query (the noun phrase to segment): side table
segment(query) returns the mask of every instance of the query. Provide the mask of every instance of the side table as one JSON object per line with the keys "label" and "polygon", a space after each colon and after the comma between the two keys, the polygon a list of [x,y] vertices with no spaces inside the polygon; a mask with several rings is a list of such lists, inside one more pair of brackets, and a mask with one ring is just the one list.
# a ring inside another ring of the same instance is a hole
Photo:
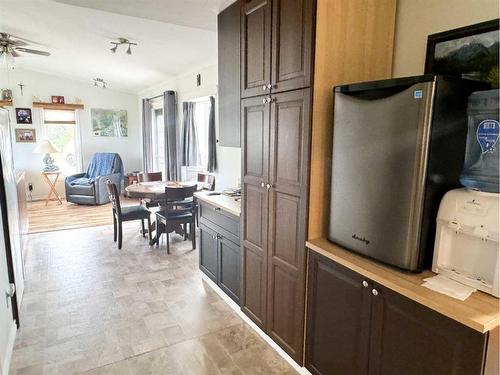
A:
{"label": "side table", "polygon": [[[58,180],[61,173],[60,171],[49,171],[47,172],[42,172],[42,176],[43,176],[50,189],[48,195],[46,199],[45,205],[47,206],[49,202],[50,201],[54,200],[59,202],[59,204],[63,204],[61,198],[56,189],[56,184]],[[52,195],[56,196],[54,197],[56,198],[52,198]]]}

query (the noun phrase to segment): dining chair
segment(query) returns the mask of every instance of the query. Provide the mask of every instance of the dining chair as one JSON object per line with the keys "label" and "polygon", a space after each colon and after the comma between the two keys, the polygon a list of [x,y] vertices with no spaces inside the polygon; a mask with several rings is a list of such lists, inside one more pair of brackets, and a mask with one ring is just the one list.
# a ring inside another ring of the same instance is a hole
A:
{"label": "dining chair", "polygon": [[[114,242],[118,241],[118,249],[122,248],[123,231],[122,226],[122,222],[130,221],[141,220],[142,232],[143,237],[145,237],[145,219],[149,228],[151,224],[150,217],[151,213],[148,209],[141,205],[129,206],[121,207],[119,193],[116,185],[109,180],[106,180],[106,185],[110,200],[112,204],[113,220],[113,230]],[[151,231],[148,231],[149,240],[151,241]]]}
{"label": "dining chair", "polygon": [[215,176],[211,174],[203,173],[198,173],[197,177],[197,181],[202,184],[202,190],[206,190],[213,191],[215,190]]}
{"label": "dining chair", "polygon": [[178,233],[182,233],[186,241],[188,234],[187,226],[189,223],[189,231],[191,238],[193,251],[196,247],[196,232],[195,225],[196,205],[193,194],[197,189],[197,184],[191,186],[173,187],[165,187],[165,200],[162,202],[160,210],[156,212],[156,236],[157,238],[156,245],[159,246],[159,241],[162,234],[165,233],[167,238],[167,254],[170,254],[169,233],[175,230]]}
{"label": "dining chair", "polygon": [[[162,181],[162,172],[142,172],[138,174],[138,182],[151,182]],[[158,201],[151,199],[147,199],[143,198],[145,199],[141,199],[141,201],[148,209],[154,207],[158,207],[159,203]]]}
{"label": "dining chair", "polygon": [[145,182],[162,181],[162,172],[142,172],[138,174],[138,181],[141,182]]}

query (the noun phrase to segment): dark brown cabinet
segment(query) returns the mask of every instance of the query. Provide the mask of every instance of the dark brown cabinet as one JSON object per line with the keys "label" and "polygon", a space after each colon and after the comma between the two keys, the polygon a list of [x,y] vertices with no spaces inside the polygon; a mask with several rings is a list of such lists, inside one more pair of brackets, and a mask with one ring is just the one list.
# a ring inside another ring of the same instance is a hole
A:
{"label": "dark brown cabinet", "polygon": [[237,1],[219,13],[217,21],[218,27],[218,80],[219,142],[219,146],[236,147],[240,147],[240,1]]}
{"label": "dark brown cabinet", "polygon": [[202,202],[204,203],[200,203],[199,214],[200,241],[199,252],[199,268],[213,281],[232,299],[239,304],[240,302],[240,286],[241,264],[239,228],[239,219],[238,217],[215,206]]}
{"label": "dark brown cabinet", "polygon": [[206,226],[200,224],[200,244],[199,265],[201,270],[211,279],[215,282],[217,282],[217,250],[217,233]]}
{"label": "dark brown cabinet", "polygon": [[309,258],[308,305],[306,349],[306,367],[314,374],[329,375],[343,374],[396,375],[418,375],[422,374],[437,375],[447,374],[456,375],[482,375],[483,371],[486,346],[488,341],[488,334],[482,334],[467,327],[370,280],[312,251]]}
{"label": "dark brown cabinet", "polygon": [[243,160],[242,255],[243,261],[242,310],[293,358],[300,363],[302,359],[305,282],[305,249],[309,160],[310,106],[310,89],[304,89],[257,98],[243,99],[242,104]]}
{"label": "dark brown cabinet", "polygon": [[243,0],[241,11],[241,98],[286,91],[309,87],[312,80],[312,60],[314,41],[315,0]]}

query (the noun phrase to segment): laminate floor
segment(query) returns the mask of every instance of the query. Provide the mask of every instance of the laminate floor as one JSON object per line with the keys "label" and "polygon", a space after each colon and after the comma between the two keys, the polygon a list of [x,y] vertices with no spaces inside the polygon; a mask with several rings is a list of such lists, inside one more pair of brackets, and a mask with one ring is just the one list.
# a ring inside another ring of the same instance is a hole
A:
{"label": "laminate floor", "polygon": [[[63,205],[55,201],[52,201],[45,205],[45,201],[36,201],[28,203],[29,233],[37,233],[62,230],[91,227],[112,224],[112,209],[110,203],[103,205],[96,206],[80,205],[69,203],[63,199]],[[121,202],[123,206],[139,204],[139,200],[121,197]]]}
{"label": "laminate floor", "polygon": [[126,223],[124,227],[124,247],[118,251],[112,240],[112,226],[106,226],[28,235],[26,264],[26,286],[21,314],[21,326],[16,340],[11,366],[11,375],[34,374],[142,374],[295,374],[294,370],[263,340],[202,280],[198,265],[198,252],[190,250],[190,241],[184,241],[178,236],[171,236],[175,242],[171,248],[171,254],[167,255],[165,247],[149,247],[139,233],[138,223]]}

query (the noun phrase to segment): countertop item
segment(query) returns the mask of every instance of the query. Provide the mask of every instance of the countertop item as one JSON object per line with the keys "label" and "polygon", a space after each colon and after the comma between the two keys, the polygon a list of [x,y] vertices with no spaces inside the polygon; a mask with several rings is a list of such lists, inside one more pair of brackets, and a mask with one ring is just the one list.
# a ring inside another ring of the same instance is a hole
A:
{"label": "countertop item", "polygon": [[201,191],[203,192],[197,192],[194,194],[196,198],[220,208],[230,213],[239,217],[241,213],[241,205],[240,200],[236,201],[234,197],[230,197],[222,194],[218,195],[210,195],[211,192],[207,192]]}
{"label": "countertop item", "polygon": [[402,295],[465,325],[481,333],[493,330],[500,326],[500,312],[499,299],[479,291],[474,293],[464,301],[460,301],[426,288],[421,285],[424,279],[436,275],[430,271],[426,271],[417,274],[404,272],[388,267],[344,249],[323,238],[307,241],[306,246],[310,249]]}

